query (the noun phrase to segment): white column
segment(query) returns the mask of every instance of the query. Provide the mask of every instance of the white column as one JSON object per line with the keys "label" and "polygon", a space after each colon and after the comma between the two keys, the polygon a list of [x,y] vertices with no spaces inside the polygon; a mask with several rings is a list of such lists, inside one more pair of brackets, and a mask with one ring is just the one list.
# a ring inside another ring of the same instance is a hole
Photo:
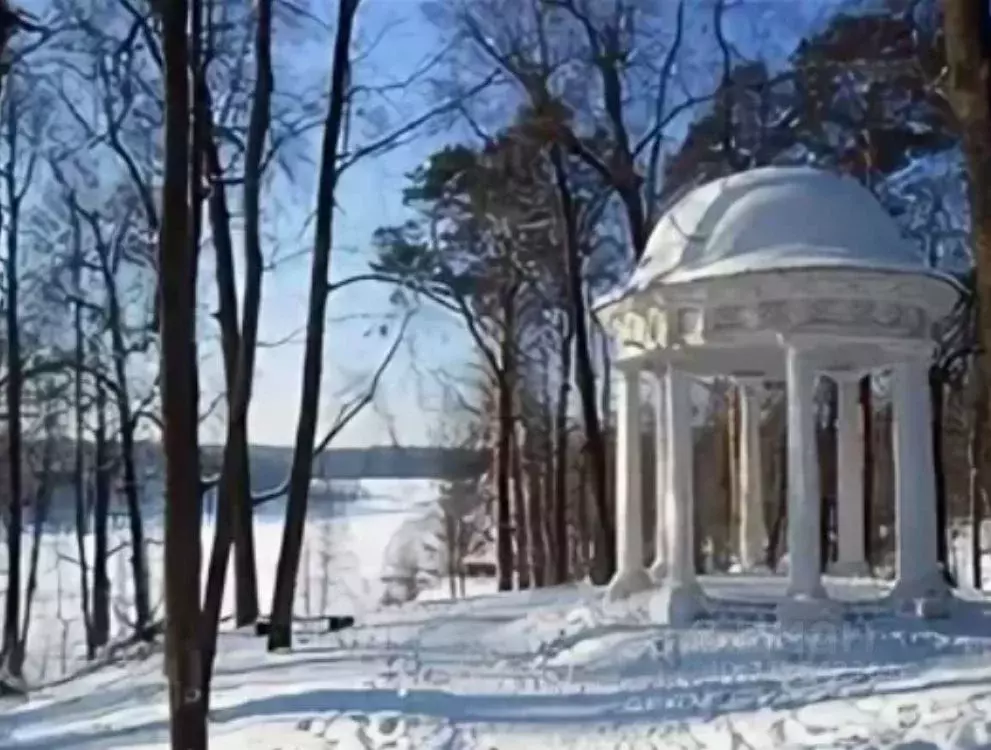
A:
{"label": "white column", "polygon": [[869,571],[865,558],[864,509],[864,462],[862,424],[859,396],[859,380],[843,379],[838,382],[837,445],[837,507],[838,559],[833,572],[840,575],[867,575]]}
{"label": "white column", "polygon": [[674,625],[687,625],[694,621],[702,608],[704,599],[696,577],[694,563],[693,429],[691,395],[691,381],[685,373],[669,367],[666,379],[667,490],[665,526],[667,530],[668,569],[666,580],[650,606],[654,619]]}
{"label": "white column", "polygon": [[896,551],[897,581],[891,596],[897,601],[940,600],[948,593],[938,567],[936,498],[931,427],[931,406],[928,385],[928,362],[922,359],[896,365],[892,374],[893,432],[896,503]]}
{"label": "white column", "polygon": [[789,581],[787,596],[779,608],[779,616],[784,620],[818,619],[825,614],[826,594],[821,582],[820,565],[820,494],[819,471],[816,443],[816,426],[813,401],[816,378],[816,370],[808,351],[789,346],[787,350],[787,425],[788,455],[787,478],[788,489],[787,528],[789,564]]}
{"label": "white column", "polygon": [[766,541],[766,529],[764,517],[760,428],[761,422],[761,406],[759,396],[753,387],[741,386],[741,401],[740,488],[740,563],[743,570],[753,570],[762,566]]}
{"label": "white column", "polygon": [[649,572],[652,579],[659,584],[667,577],[669,554],[668,487],[669,474],[668,469],[670,463],[668,455],[669,440],[667,377],[667,366],[663,365],[655,374],[656,381],[655,396],[655,493],[655,558]]}
{"label": "white column", "polygon": [[618,407],[616,441],[616,522],[618,570],[609,586],[608,596],[612,599],[620,599],[649,587],[650,580],[644,567],[643,540],[641,435],[640,406],[640,371],[637,365],[629,365],[619,370],[616,385],[616,394]]}

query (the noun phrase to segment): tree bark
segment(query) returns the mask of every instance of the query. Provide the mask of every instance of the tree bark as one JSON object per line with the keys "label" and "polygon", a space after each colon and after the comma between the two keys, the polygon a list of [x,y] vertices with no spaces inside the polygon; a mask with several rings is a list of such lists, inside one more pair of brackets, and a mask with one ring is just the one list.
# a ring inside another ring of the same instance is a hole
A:
{"label": "tree bark", "polygon": [[[159,237],[158,266],[160,270],[161,314],[163,444],[165,455],[165,554],[166,668],[169,682],[171,747],[198,750],[207,748],[205,700],[202,672],[200,595],[199,586],[201,559],[201,503],[198,442],[196,319],[196,252],[191,237],[189,194],[189,57],[187,41],[188,0],[173,0],[161,5],[166,101],[164,174],[162,196],[163,218]],[[198,16],[195,0],[192,15]]]}
{"label": "tree bark", "polygon": [[23,384],[23,364],[21,359],[19,305],[19,264],[18,251],[20,208],[14,166],[17,155],[18,116],[16,99],[11,97],[8,106],[8,141],[10,160],[5,177],[8,200],[8,214],[6,230],[7,256],[5,267],[7,297],[5,315],[7,343],[7,459],[9,471],[7,533],[8,557],[3,638],[0,661],[15,678],[20,676],[18,651],[20,647],[19,620],[21,597],[21,540],[23,524],[22,515],[22,420],[21,407]]}
{"label": "tree bark", "polygon": [[937,558],[944,576],[948,583],[952,584],[950,573],[948,553],[948,528],[947,485],[945,468],[944,433],[943,427],[944,419],[945,397],[942,373],[938,365],[933,365],[929,371],[929,384],[931,404],[931,424],[933,448],[933,466],[936,495],[936,510]]}
{"label": "tree bark", "polygon": [[598,564],[594,566],[593,581],[604,584],[616,570],[616,548],[613,520],[609,502],[605,436],[601,427],[597,406],[595,376],[592,359],[584,285],[581,250],[577,228],[577,218],[563,154],[559,146],[551,146],[551,157],[565,232],[565,262],[575,346],[576,381],[579,393],[588,449],[593,497],[597,513],[595,556]]}
{"label": "tree bark", "polygon": [[517,428],[511,431],[511,467],[513,510],[513,518],[516,546],[516,571],[518,588],[524,591],[532,586],[529,528],[528,504],[530,500],[527,496],[524,479],[524,465],[523,452]]}
{"label": "tree bark", "polygon": [[[209,211],[217,259],[218,313],[221,329],[228,403],[228,427],[220,481],[217,490],[218,507],[214,539],[210,557],[204,611],[204,674],[208,685],[211,678],[231,544],[235,547],[235,622],[240,627],[255,621],[259,615],[250,484],[250,449],[247,420],[252,388],[261,291],[260,207],[259,203],[261,159],[270,116],[271,77],[271,0],[260,0],[257,6],[258,18],[256,29],[256,84],[249,129],[245,173],[245,253],[246,257],[244,319],[239,332],[237,317],[237,297],[229,214],[225,186],[217,178],[210,192]],[[197,105],[201,118],[213,118],[210,92],[204,72],[196,83]],[[203,140],[204,154],[210,174],[220,177],[221,164],[215,136],[211,135]]]}
{"label": "tree bark", "polygon": [[292,608],[303,538],[316,429],[323,362],[323,346],[333,230],[333,213],[338,175],[337,166],[339,142],[344,122],[349,81],[351,37],[359,0],[339,0],[331,76],[330,99],[324,130],[316,212],[316,224],[309,296],[300,408],[289,482],[285,525],[276,573],[268,645],[269,651],[291,647]]}
{"label": "tree bark", "polygon": [[554,426],[554,483],[553,522],[554,534],[553,567],[554,583],[561,585],[569,580],[569,564],[570,558],[567,523],[568,501],[568,470],[570,461],[568,431],[568,417],[570,402],[572,367],[573,330],[569,315],[566,324],[566,330],[562,340],[557,397],[555,405]]}
{"label": "tree bark", "polygon": [[116,386],[114,390],[120,425],[121,455],[123,474],[123,490],[128,511],[129,528],[131,540],[131,564],[134,583],[135,611],[135,630],[141,638],[150,639],[149,627],[151,619],[149,585],[146,561],[143,519],[137,475],[134,434],[135,426],[131,408],[126,362],[127,358],[127,348],[123,333],[123,319],[114,274],[107,256],[108,248],[100,246],[101,272],[104,278],[108,305],[108,323],[110,331]]}
{"label": "tree bark", "polygon": [[[969,509],[971,530],[970,545],[972,583],[975,589],[979,590],[983,589],[983,569],[981,531],[983,518],[984,490],[981,475],[981,467],[985,451],[987,422],[986,411],[975,408],[974,421],[970,437],[970,472]],[[980,403],[974,406],[985,406]]]}
{"label": "tree bark", "polygon": [[872,397],[872,378],[869,374],[860,380],[860,403],[862,428],[863,464],[863,481],[864,543],[865,559],[869,568],[873,567],[874,554],[873,509],[875,498],[875,474],[874,415]]}
{"label": "tree bark", "polygon": [[73,313],[74,346],[73,396],[75,421],[74,442],[74,463],[75,521],[80,580],[80,606],[86,641],[87,659],[94,659],[96,646],[94,641],[90,607],[89,574],[85,543],[86,525],[86,490],[84,449],[85,445],[83,398],[83,386],[85,351],[85,344],[83,328],[82,289],[81,279],[83,262],[81,228],[78,223],[78,217],[74,217],[73,228],[74,255],[72,268],[73,290],[77,298]]}
{"label": "tree bark", "polygon": [[497,400],[497,442],[495,454],[496,535],[498,578],[498,591],[513,590],[515,559],[513,544],[513,526],[510,483],[513,434],[513,379],[512,374],[513,346],[507,325],[501,344],[500,367],[496,374]]}
{"label": "tree bark", "polygon": [[108,542],[108,522],[111,488],[111,469],[109,452],[107,447],[106,400],[105,388],[99,380],[96,384],[95,407],[97,418],[94,453],[94,506],[93,513],[94,535],[93,594],[93,640],[95,647],[105,646],[109,642],[110,626],[110,584],[107,568]]}
{"label": "tree bark", "polygon": [[[946,0],[943,4],[944,33],[948,75],[946,90],[958,122],[968,169],[973,256],[976,268],[978,356],[976,360],[978,391],[975,406],[975,439],[979,444],[972,447],[972,459],[978,463],[972,467],[971,504],[981,506],[977,498],[986,492],[991,469],[987,464],[990,455],[981,442],[986,438],[982,433],[989,421],[988,410],[991,406],[991,396],[986,392],[991,386],[991,255],[991,76],[991,10],[982,0]],[[974,558],[975,574],[979,573],[980,555]],[[979,533],[973,543],[979,548]]]}

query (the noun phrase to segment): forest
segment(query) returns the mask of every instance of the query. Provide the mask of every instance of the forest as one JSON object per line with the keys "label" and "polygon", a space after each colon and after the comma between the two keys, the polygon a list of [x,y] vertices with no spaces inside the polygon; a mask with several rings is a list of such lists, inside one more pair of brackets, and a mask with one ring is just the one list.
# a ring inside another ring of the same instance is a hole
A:
{"label": "forest", "polygon": [[[973,546],[971,580],[982,582],[981,523],[988,517],[990,354],[981,341],[991,325],[991,19],[976,0],[855,0],[814,4],[729,0],[463,0],[404,3],[395,20],[369,33],[376,0],[217,2],[213,0],[42,0],[22,4],[0,2],[0,141],[2,405],[0,483],[6,556],[0,688],[16,690],[29,641],[34,568],[29,549],[56,487],[70,485],[78,538],[78,578],[89,658],[97,660],[110,644],[106,530],[112,506],[126,508],[135,641],[165,640],[174,747],[205,748],[205,721],[225,587],[234,589],[238,627],[264,620],[270,652],[293,646],[293,607],[315,461],[371,403],[405,339],[431,309],[454,320],[467,342],[460,371],[437,377],[448,401],[437,441],[487,456],[483,469],[446,483],[441,499],[451,566],[480,545],[493,549],[499,590],[608,580],[616,569],[611,364],[609,339],[591,312],[596,300],[625,279],[640,260],[653,226],[671,203],[702,182],[763,165],[812,165],[852,176],[879,198],[930,266],[956,276],[968,293],[944,331],[930,374],[941,563],[952,580],[951,540],[965,526]],[[249,411],[255,402],[262,310],[281,301],[271,292],[286,256],[302,256],[307,279],[291,462],[279,484],[253,487]],[[731,380],[699,383],[694,415],[698,570],[729,571],[737,544],[740,398]],[[894,496],[890,397],[883,376],[860,383],[869,561],[879,574],[891,569]],[[428,143],[427,157],[403,177],[401,219],[369,228],[356,273],[341,274],[340,226],[352,173]],[[391,312],[369,335],[382,343],[379,361],[326,425],[325,373],[350,357],[327,310],[336,296],[365,286],[388,290]],[[784,554],[786,493],[783,389],[766,383],[761,429],[769,568]],[[163,450],[165,618],[152,612],[146,556],[144,448],[151,440]],[[836,392],[824,380],[817,396],[824,567],[834,553]],[[259,601],[253,514],[260,502],[285,495],[285,516],[272,601]],[[402,23],[439,41],[423,60],[380,59]],[[217,496],[215,535],[208,546],[199,543],[205,497]],[[204,425],[220,421],[222,449],[205,453]],[[96,541],[91,555],[82,537],[91,524]],[[205,591],[187,585],[204,574]]]}

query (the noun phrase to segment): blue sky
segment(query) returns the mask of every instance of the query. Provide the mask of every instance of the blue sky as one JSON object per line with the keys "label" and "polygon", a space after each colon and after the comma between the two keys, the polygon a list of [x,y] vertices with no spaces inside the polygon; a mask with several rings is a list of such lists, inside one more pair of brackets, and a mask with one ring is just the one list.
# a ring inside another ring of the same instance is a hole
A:
{"label": "blue sky", "polygon": [[[471,343],[458,320],[433,307],[418,312],[404,345],[386,374],[374,406],[366,409],[339,438],[337,445],[369,445],[386,443],[419,444],[435,441],[437,428],[449,429],[459,416],[445,412],[441,389],[428,370],[443,369],[450,375],[463,374],[472,354]],[[400,197],[408,174],[436,148],[456,135],[449,132],[425,134],[388,155],[363,161],[349,172],[339,188],[332,267],[335,280],[365,271],[370,254],[370,238],[376,227],[401,221],[405,214]],[[362,283],[331,296],[325,350],[325,381],[321,401],[321,430],[332,423],[342,399],[354,395],[377,366],[392,338],[366,334],[395,311],[388,300],[392,288]],[[354,71],[367,83],[381,83],[407,76],[422,61],[433,55],[444,41],[437,29],[423,19],[418,0],[363,0],[358,16],[360,39],[376,39],[387,29],[384,40]],[[302,336],[289,343],[259,350],[256,390],[250,413],[252,440],[257,443],[291,445],[295,437],[301,376]],[[747,15],[737,23],[727,22],[730,39],[746,52],[757,49],[773,58],[791,51],[798,31],[825,15],[837,0],[770,0],[748,4]],[[305,325],[310,259],[305,253],[266,275],[260,340],[280,341]],[[280,237],[289,250],[311,246],[311,232],[301,230],[313,206],[313,191],[296,187],[288,200],[294,207],[280,222]],[[301,67],[324,74],[329,63],[330,43],[321,41],[300,52]],[[390,114],[393,128],[431,105],[415,96]],[[203,370],[203,392],[217,392],[221,380],[215,357]],[[204,439],[220,440],[223,422],[214,419],[205,429]],[[319,142],[313,137],[309,154],[316,162]]]}
{"label": "blue sky", "polygon": [[[378,392],[376,400],[340,435],[337,445],[366,445],[390,443],[394,436],[402,445],[430,442],[440,421],[441,393],[433,377],[421,370],[439,366],[456,373],[471,352],[458,321],[436,309],[425,309],[418,313]],[[407,174],[450,135],[432,136],[427,133],[388,155],[362,161],[346,174],[338,193],[332,275],[335,280],[367,271],[372,231],[379,226],[401,221],[405,215],[401,197]],[[333,293],[329,303],[324,385],[321,401],[321,430],[333,423],[341,402],[359,392],[392,342],[392,325],[389,336],[367,335],[396,310],[388,301],[392,288],[364,282]],[[421,19],[417,2],[366,0],[359,11],[360,37],[373,40],[388,26],[388,42],[379,45],[355,72],[381,83],[407,74],[437,49],[437,31]],[[257,443],[291,445],[294,439],[301,381],[302,337],[297,335],[293,342],[259,350],[256,386],[250,414],[252,441]],[[265,276],[260,341],[281,341],[305,326],[310,264],[308,253],[284,262]],[[291,202],[298,207],[280,221],[286,256],[294,247],[310,248],[312,241],[311,231],[300,232],[313,206],[313,191],[300,187]],[[205,393],[215,391],[220,379],[216,368],[206,364],[203,375]],[[423,111],[424,103],[415,101],[400,103],[409,118]],[[205,439],[220,438],[220,421],[205,427]],[[391,128],[403,124],[401,112],[389,116]],[[361,122],[355,124],[354,141],[360,144]],[[318,144],[314,137],[310,154],[316,161]],[[323,46],[329,65],[330,43]]]}

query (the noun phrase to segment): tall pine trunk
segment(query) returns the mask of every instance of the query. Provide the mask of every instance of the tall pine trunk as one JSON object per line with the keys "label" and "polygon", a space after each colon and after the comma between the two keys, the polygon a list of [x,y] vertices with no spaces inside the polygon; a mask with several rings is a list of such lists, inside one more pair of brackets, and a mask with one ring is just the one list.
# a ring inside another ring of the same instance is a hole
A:
{"label": "tall pine trunk", "polygon": [[561,349],[557,396],[555,404],[554,423],[554,480],[553,523],[555,543],[552,562],[554,582],[558,584],[566,583],[569,579],[569,567],[570,557],[567,522],[568,512],[568,472],[570,460],[568,429],[572,368],[573,327],[568,316],[566,320]]}
{"label": "tall pine trunk", "polygon": [[[958,122],[968,169],[973,256],[976,270],[978,355],[976,362],[978,391],[975,403],[975,434],[971,438],[979,444],[972,446],[972,483],[971,494],[972,514],[980,518],[982,501],[991,473],[983,432],[990,420],[987,411],[991,406],[991,396],[986,392],[991,386],[991,259],[991,79],[988,72],[991,67],[991,10],[983,0],[946,0],[943,4],[944,35],[948,71],[946,90]],[[975,574],[980,572],[980,554],[974,558]],[[975,533],[974,548],[979,548],[979,534]]]}
{"label": "tall pine trunk", "polygon": [[289,481],[285,523],[276,573],[268,646],[269,651],[290,647],[292,642],[292,615],[296,583],[302,547],[314,448],[323,364],[325,324],[333,230],[333,216],[338,175],[337,167],[339,143],[346,115],[345,111],[350,75],[350,43],[359,0],[339,0],[332,64],[329,106],[324,128],[316,210],[316,224],[310,285],[299,414]]}
{"label": "tall pine trunk", "polygon": [[612,514],[609,501],[606,444],[598,413],[594,367],[592,363],[591,340],[583,277],[583,258],[578,234],[577,217],[563,153],[560,147],[555,146],[550,150],[565,236],[564,248],[568,293],[575,346],[575,373],[586,437],[593,498],[597,513],[595,553],[596,561],[593,572],[593,580],[600,584],[606,582],[616,569],[616,544]]}
{"label": "tall pine trunk", "polygon": [[513,518],[516,546],[516,571],[518,588],[523,591],[532,587],[531,546],[528,510],[529,499],[527,493],[524,478],[525,471],[523,453],[518,429],[514,429],[512,433],[511,448],[511,467],[513,510]]}
{"label": "tall pine trunk", "polygon": [[872,394],[872,377],[866,374],[859,383],[859,392],[862,432],[863,466],[863,485],[864,543],[865,559],[869,568],[873,568],[874,554],[874,534],[873,523],[875,494],[875,479],[876,475],[875,462],[874,417]]}
{"label": "tall pine trunk", "polygon": [[496,537],[498,578],[498,591],[512,590],[515,570],[515,557],[513,549],[513,527],[511,492],[513,429],[514,347],[511,331],[512,302],[504,301],[504,310],[509,317],[505,322],[500,347],[500,362],[496,377],[497,398],[496,411],[497,443],[495,453]]}

